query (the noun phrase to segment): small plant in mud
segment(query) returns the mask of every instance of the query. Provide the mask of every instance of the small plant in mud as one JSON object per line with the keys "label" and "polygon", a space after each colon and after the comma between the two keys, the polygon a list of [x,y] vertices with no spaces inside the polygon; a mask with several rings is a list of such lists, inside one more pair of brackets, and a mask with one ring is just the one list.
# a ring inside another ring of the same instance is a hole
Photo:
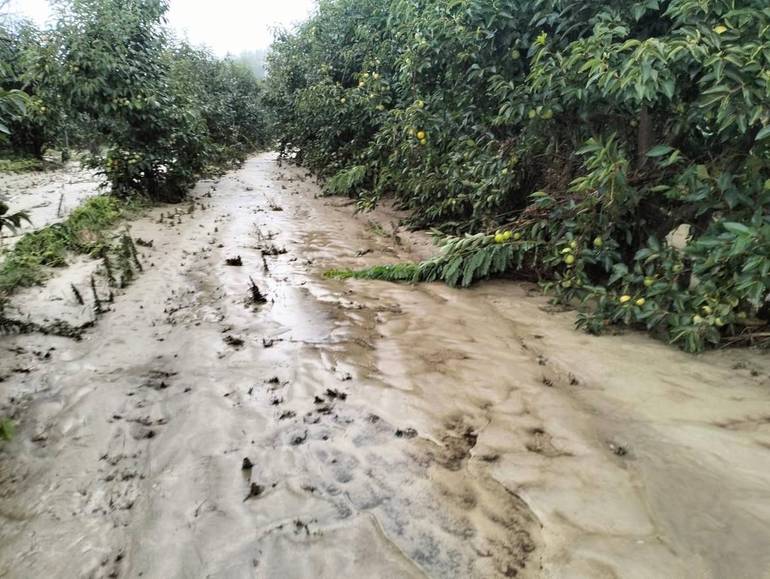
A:
{"label": "small plant in mud", "polygon": [[2,246],[3,230],[8,230],[13,233],[20,227],[23,222],[31,223],[27,212],[22,211],[14,213],[9,213],[10,209],[8,205],[1,201],[0,202],[0,249]]}
{"label": "small plant in mud", "polygon": [[7,418],[2,418],[0,421],[0,440],[8,441],[12,439],[15,434],[15,424],[11,419]]}
{"label": "small plant in mud", "polygon": [[267,298],[261,291],[254,280],[250,277],[249,279],[250,283],[249,291],[249,295],[251,303],[257,305],[266,303],[268,301]]}

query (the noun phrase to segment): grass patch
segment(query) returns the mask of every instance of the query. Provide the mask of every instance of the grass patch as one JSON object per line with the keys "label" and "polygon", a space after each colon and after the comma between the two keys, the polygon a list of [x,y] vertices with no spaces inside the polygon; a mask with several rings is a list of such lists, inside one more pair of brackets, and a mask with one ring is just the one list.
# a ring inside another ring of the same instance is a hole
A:
{"label": "grass patch", "polygon": [[396,282],[414,282],[421,281],[421,268],[420,264],[414,263],[402,263],[390,265],[379,265],[360,270],[340,269],[329,270],[324,273],[324,277],[330,279],[361,279],[380,280]]}
{"label": "grass patch", "polygon": [[10,159],[0,159],[0,173],[18,173],[42,171],[47,167],[45,161],[35,158],[12,158]]}
{"label": "grass patch", "polygon": [[96,255],[101,254],[109,242],[105,234],[117,221],[144,205],[143,201],[132,200],[128,201],[105,195],[90,198],[72,212],[64,222],[50,225],[36,231],[25,234],[10,251],[5,254],[0,265],[0,294],[8,295],[20,287],[29,287],[43,282],[48,276],[46,268],[66,266],[69,253]]}

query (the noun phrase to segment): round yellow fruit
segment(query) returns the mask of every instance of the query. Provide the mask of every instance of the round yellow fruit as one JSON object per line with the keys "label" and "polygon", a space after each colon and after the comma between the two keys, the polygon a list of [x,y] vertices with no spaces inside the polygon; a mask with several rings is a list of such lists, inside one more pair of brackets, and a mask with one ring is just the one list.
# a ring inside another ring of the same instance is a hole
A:
{"label": "round yellow fruit", "polygon": [[541,117],[545,120],[549,120],[553,118],[554,114],[552,110],[548,109],[542,113]]}
{"label": "round yellow fruit", "polygon": [[707,305],[702,307],[702,310],[705,315],[710,315],[713,313],[713,309],[709,306]]}
{"label": "round yellow fruit", "polygon": [[419,141],[422,146],[423,144],[423,146],[427,144],[427,139],[422,139]]}
{"label": "round yellow fruit", "polygon": [[416,134],[416,138],[419,140],[424,140],[426,137],[426,133],[423,131],[418,131]]}
{"label": "round yellow fruit", "polygon": [[522,234],[519,232],[515,232],[513,235],[513,239],[516,241],[518,241],[522,238]]}
{"label": "round yellow fruit", "polygon": [[495,242],[499,244],[504,242],[505,240],[503,234],[499,233],[497,233],[494,238]]}
{"label": "round yellow fruit", "polygon": [[505,231],[503,234],[504,241],[507,241],[511,239],[513,234],[512,233],[511,231]]}
{"label": "round yellow fruit", "polygon": [[597,237],[593,240],[593,244],[595,248],[599,249],[603,247],[603,240],[601,237]]}
{"label": "round yellow fruit", "polygon": [[415,104],[417,107],[417,108],[421,109],[424,108],[424,101],[420,100],[417,100]]}
{"label": "round yellow fruit", "polygon": [[655,284],[655,278],[649,276],[644,278],[644,286],[649,288],[650,287]]}
{"label": "round yellow fruit", "polygon": [[572,266],[575,262],[575,258],[576,259],[574,255],[568,254],[570,255],[565,256],[564,261],[564,263],[568,265],[568,266]]}
{"label": "round yellow fruit", "polygon": [[631,301],[631,299],[632,299],[630,295],[622,295],[621,297],[620,295],[619,301],[621,304],[625,304]]}
{"label": "round yellow fruit", "polygon": [[572,240],[569,245],[571,249],[576,250],[577,248],[577,242],[574,240]]}
{"label": "round yellow fruit", "polygon": [[640,298],[635,301],[636,305],[640,307],[645,305],[646,301],[645,298]]}

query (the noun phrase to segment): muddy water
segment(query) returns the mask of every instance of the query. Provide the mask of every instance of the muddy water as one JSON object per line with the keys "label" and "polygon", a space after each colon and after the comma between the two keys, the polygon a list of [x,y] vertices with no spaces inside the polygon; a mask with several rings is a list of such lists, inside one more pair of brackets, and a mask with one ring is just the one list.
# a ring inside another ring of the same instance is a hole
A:
{"label": "muddy water", "polygon": [[[261,155],[217,182],[201,182],[190,205],[156,209],[131,225],[133,235],[154,244],[142,250],[145,271],[80,342],[34,335],[0,339],[3,412],[17,415],[20,431],[0,456],[0,575],[11,577],[631,577],[770,578],[770,363],[760,354],[740,351],[693,358],[637,335],[594,338],[572,331],[573,314],[553,312],[532,287],[495,281],[464,292],[437,285],[411,287],[375,282],[322,280],[324,269],[421,257],[431,250],[424,238],[395,230],[395,212],[355,216],[343,200],[316,198],[317,188],[299,169],[278,166],[271,155]],[[48,286],[59,290],[44,316],[78,320],[91,314],[63,290],[91,273],[86,263],[63,272]],[[17,296],[16,310],[31,312],[47,298],[39,289]],[[269,300],[261,305],[249,302],[250,276]],[[226,266],[225,258],[241,256],[243,267]]]}

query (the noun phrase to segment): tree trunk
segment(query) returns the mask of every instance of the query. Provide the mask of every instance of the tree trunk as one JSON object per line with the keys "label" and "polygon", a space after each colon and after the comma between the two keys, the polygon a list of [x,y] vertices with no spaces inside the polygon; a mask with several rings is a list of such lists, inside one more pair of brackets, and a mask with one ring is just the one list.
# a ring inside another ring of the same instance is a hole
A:
{"label": "tree trunk", "polygon": [[638,129],[638,141],[637,164],[637,168],[641,169],[644,165],[647,159],[646,155],[652,146],[653,140],[653,132],[652,119],[646,106],[642,106],[639,114]]}

